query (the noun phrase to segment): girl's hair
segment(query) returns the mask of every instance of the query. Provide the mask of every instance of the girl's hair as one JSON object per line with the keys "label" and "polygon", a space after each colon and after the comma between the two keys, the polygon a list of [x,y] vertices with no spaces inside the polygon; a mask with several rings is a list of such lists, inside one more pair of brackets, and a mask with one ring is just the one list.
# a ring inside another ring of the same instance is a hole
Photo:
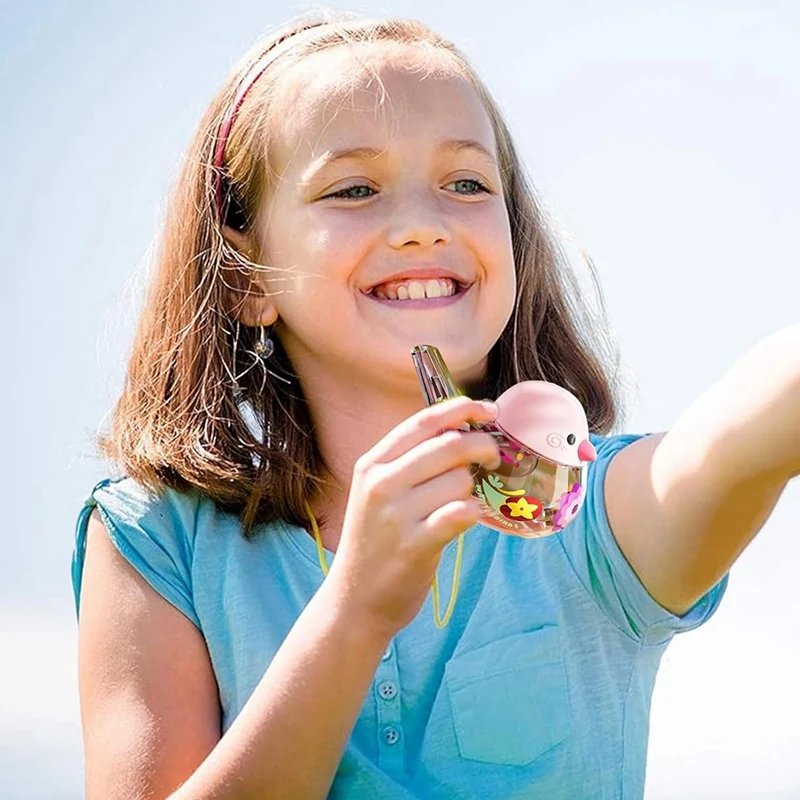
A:
{"label": "girl's hair", "polygon": [[[583,405],[592,433],[608,434],[621,415],[619,358],[598,315],[591,313],[529,182],[498,107],[460,50],[417,21],[341,19],[325,13],[321,18],[297,20],[264,38],[243,60],[213,100],[196,133],[170,203],[154,273],[139,321],[121,395],[113,411],[111,430],[96,437],[100,453],[133,478],[158,493],[165,485],[181,491],[197,490],[212,498],[222,510],[240,515],[245,535],[251,537],[253,526],[281,519],[296,525],[309,525],[303,502],[325,486],[327,469],[314,436],[311,418],[301,389],[279,340],[268,363],[271,370],[290,379],[288,384],[253,366],[256,329],[236,324],[230,298],[235,292],[247,293],[253,264],[224,241],[216,193],[219,174],[213,163],[220,127],[248,70],[271,48],[295,37],[252,87],[240,109],[225,146],[224,181],[228,224],[246,229],[270,186],[269,139],[276,89],[289,69],[304,57],[327,48],[377,42],[392,42],[416,47],[421,57],[441,56],[478,91],[494,130],[513,244],[518,290],[513,316],[490,353],[482,396],[495,398],[520,380],[547,380],[570,390]],[[594,271],[589,264],[601,310],[606,310]]]}

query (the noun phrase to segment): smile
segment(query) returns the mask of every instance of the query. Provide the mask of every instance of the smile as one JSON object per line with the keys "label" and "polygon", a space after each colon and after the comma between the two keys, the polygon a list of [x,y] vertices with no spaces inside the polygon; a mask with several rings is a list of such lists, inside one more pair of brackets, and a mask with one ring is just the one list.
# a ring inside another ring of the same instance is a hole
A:
{"label": "smile", "polygon": [[458,303],[471,289],[471,285],[467,287],[460,287],[453,295],[428,298],[414,299],[393,299],[383,298],[371,293],[361,292],[364,296],[377,303],[397,309],[402,309],[415,310],[440,308]]}

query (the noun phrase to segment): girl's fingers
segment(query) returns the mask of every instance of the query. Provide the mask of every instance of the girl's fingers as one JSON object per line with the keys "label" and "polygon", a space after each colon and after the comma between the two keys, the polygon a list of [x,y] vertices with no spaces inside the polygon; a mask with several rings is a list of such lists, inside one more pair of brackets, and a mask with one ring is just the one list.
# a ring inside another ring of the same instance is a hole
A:
{"label": "girl's fingers", "polygon": [[380,465],[379,469],[390,492],[399,492],[428,484],[435,478],[458,468],[466,469],[470,464],[479,463],[490,469],[498,467],[499,458],[498,445],[490,434],[480,431],[464,432],[453,430],[425,440],[394,460],[389,464]]}
{"label": "girl's fingers", "polygon": [[386,463],[394,460],[403,455],[416,446],[448,429],[456,429],[471,420],[481,422],[493,420],[496,414],[483,403],[464,396],[456,398],[449,399],[423,409],[402,422],[389,432],[372,448],[363,457],[370,463]]}
{"label": "girl's fingers", "polygon": [[472,495],[475,487],[473,476],[467,467],[459,467],[450,470],[414,487],[408,498],[405,508],[408,518],[420,523],[439,508],[451,501],[466,500]]}
{"label": "girl's fingers", "polygon": [[442,548],[463,532],[477,524],[481,514],[480,502],[474,496],[463,500],[455,500],[439,508],[420,523],[420,531],[421,539],[436,552],[440,552]]}

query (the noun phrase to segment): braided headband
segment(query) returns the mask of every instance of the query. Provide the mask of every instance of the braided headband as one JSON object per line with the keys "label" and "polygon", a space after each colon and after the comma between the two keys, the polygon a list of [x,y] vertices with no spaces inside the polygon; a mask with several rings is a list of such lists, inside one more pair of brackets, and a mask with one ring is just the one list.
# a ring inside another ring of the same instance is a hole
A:
{"label": "braided headband", "polygon": [[252,87],[275,59],[295,45],[295,37],[328,23],[324,22],[316,22],[286,34],[275,42],[255,63],[248,71],[241,81],[234,100],[223,120],[219,129],[213,163],[215,171],[215,191],[220,221],[224,223],[227,211],[223,196],[223,176],[225,147],[232,127],[245,98]]}

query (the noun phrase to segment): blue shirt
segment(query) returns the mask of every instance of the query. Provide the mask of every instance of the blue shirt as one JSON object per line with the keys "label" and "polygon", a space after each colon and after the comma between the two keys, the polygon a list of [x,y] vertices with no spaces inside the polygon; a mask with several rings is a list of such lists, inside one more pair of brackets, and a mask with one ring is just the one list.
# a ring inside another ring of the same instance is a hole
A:
{"label": "blue shirt", "polygon": [[[702,625],[716,610],[727,585],[727,575],[682,618],[667,612],[647,593],[615,542],[604,509],[603,480],[612,456],[640,435],[590,436],[599,457],[587,468],[587,496],[578,518],[557,535],[531,540],[505,535],[478,524],[466,534],[458,600],[447,628],[439,630],[432,619],[431,593],[417,617],[394,637],[375,674],[330,791],[331,798],[547,798],[551,800],[637,800],[643,797],[651,695],[659,662],[673,635]],[[314,540],[305,530],[282,523],[263,526],[254,542],[244,539],[237,516],[219,511],[211,499],[199,493],[166,492],[162,500],[150,495],[130,478],[102,480],[91,493],[78,517],[72,576],[78,611],[87,521],[96,505],[116,547],[149,584],[197,626],[206,640],[221,699],[223,731],[227,730],[250,696],[295,620],[323,581]],[[445,548],[439,569],[441,603],[446,606],[457,548],[455,540]]]}

